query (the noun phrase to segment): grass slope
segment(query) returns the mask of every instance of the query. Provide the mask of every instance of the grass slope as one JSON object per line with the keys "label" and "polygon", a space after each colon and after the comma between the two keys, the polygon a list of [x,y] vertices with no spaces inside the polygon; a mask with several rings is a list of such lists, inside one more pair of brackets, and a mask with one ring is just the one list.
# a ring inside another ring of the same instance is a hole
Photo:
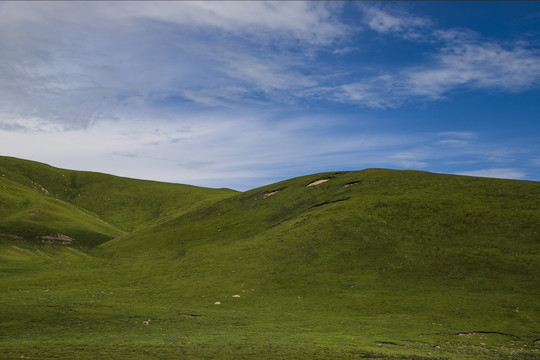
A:
{"label": "grass slope", "polygon": [[[11,249],[11,261],[1,264],[1,307],[7,311],[2,315],[0,353],[6,358],[119,358],[326,359],[538,359],[540,299],[538,246],[540,241],[540,184],[533,182],[472,178],[419,172],[371,169],[358,172],[318,174],[294,179],[238,194],[216,197],[192,208],[169,213],[153,224],[151,218],[131,232],[107,242],[88,253],[74,254],[58,246]],[[316,180],[328,180],[311,186]]]}
{"label": "grass slope", "polygon": [[157,219],[191,209],[206,201],[212,201],[234,195],[235,191],[228,189],[212,189],[179,184],[175,184],[125,178],[99,173],[74,171],[55,168],[48,165],[30,161],[7,157],[0,157],[0,171],[2,176],[25,185],[36,192],[40,192],[94,213],[103,220],[127,231]]}
{"label": "grass slope", "polygon": [[8,157],[0,157],[0,200],[0,233],[4,241],[16,240],[51,241],[61,242],[62,239],[50,239],[59,234],[74,238],[73,245],[94,246],[149,223],[156,222],[189,210],[203,203],[230,196],[235,191],[224,189],[209,189],[177,184],[170,184],[124,178],[103,174],[59,169],[40,163]]}
{"label": "grass slope", "polygon": [[14,181],[0,177],[0,225],[0,243],[7,245],[14,243],[27,242],[35,244],[43,243],[56,244],[67,244],[76,246],[91,247],[96,246],[115,237],[122,235],[124,232],[77,208],[63,201],[35,191]]}

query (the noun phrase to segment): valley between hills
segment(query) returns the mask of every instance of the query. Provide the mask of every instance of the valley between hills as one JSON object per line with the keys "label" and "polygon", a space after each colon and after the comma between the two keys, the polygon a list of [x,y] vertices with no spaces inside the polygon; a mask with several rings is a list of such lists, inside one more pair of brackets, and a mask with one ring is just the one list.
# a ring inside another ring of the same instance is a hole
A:
{"label": "valley between hills", "polygon": [[105,174],[59,169],[42,163],[0,156],[0,359],[479,359],[509,359],[527,360],[540,359],[540,183],[534,182],[379,169],[314,174],[287,180],[244,192],[125,178]]}

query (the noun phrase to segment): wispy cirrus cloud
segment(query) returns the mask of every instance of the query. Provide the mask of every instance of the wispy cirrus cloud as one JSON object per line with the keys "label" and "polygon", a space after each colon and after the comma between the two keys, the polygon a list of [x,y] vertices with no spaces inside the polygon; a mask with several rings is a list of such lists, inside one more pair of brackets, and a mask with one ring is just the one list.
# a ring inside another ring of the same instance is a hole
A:
{"label": "wispy cirrus cloud", "polygon": [[530,160],[530,164],[534,165],[532,166],[540,167],[540,158],[534,158]]}
{"label": "wispy cirrus cloud", "polygon": [[81,170],[98,171],[129,177],[141,177],[141,168],[145,178],[194,184],[202,186],[227,187],[244,190],[280,179],[328,170],[358,169],[360,161],[365,166],[379,165],[379,156],[391,149],[411,145],[410,137],[394,134],[344,134],[336,131],[335,127],[323,117],[270,119],[265,115],[234,112],[230,111],[212,115],[207,113],[187,115],[173,122],[166,120],[146,121],[144,117],[138,118],[132,117],[111,121],[102,121],[87,129],[74,129],[61,132],[50,132],[14,133],[8,136],[0,129],[0,153],[7,155],[16,155],[50,163],[55,166]]}
{"label": "wispy cirrus cloud", "polygon": [[437,98],[458,87],[464,87],[480,89],[493,89],[511,92],[523,90],[540,85],[540,52],[535,49],[529,49],[520,44],[514,44],[506,46],[492,42],[479,42],[471,43],[463,41],[449,44],[442,48],[436,58],[436,63],[430,68],[407,69],[403,74],[405,83],[411,87],[411,91],[416,94]]}
{"label": "wispy cirrus cloud", "polygon": [[342,6],[338,4],[310,2],[292,2],[283,4],[272,2],[219,2],[215,3],[201,2],[168,2],[163,1],[154,3],[140,2],[123,3],[113,2],[86,2],[79,4],[56,2],[40,3],[24,2],[12,3],[8,2],[1,5],[2,13],[2,22],[5,27],[19,27],[22,22],[28,26],[39,26],[55,27],[66,24],[132,27],[137,26],[137,21],[143,20],[164,22],[179,25],[213,28],[217,30],[244,36],[246,31],[252,31],[251,36],[260,39],[275,37],[283,37],[318,44],[328,43],[343,35],[346,29],[336,16],[335,10]]}
{"label": "wispy cirrus cloud", "polygon": [[299,71],[304,61],[299,64],[295,53],[287,51],[290,47],[301,48],[308,52],[327,45],[345,36],[349,29],[336,17],[342,5],[330,3],[293,2],[287,3],[259,2],[151,2],[2,2],[0,8],[0,112],[11,119],[2,125],[15,130],[21,128],[43,129],[23,123],[27,119],[40,116],[41,120],[66,129],[90,126],[96,119],[118,117],[126,106],[144,108],[185,102],[205,106],[229,106],[254,100],[254,94],[260,93],[263,100],[287,99],[293,90],[316,85],[316,81]]}
{"label": "wispy cirrus cloud", "polygon": [[336,93],[336,98],[346,102],[351,102],[374,108],[395,108],[412,101],[419,100],[441,100],[448,96],[451,92],[459,89],[466,91],[480,89],[507,92],[516,92],[538,87],[540,83],[540,51],[528,48],[521,44],[515,44],[506,46],[491,42],[481,42],[475,43],[464,42],[447,44],[436,54],[432,63],[398,70],[393,73],[364,78],[359,81],[342,85]]}
{"label": "wispy cirrus cloud", "polygon": [[438,144],[442,145],[453,146],[465,146],[469,144],[468,142],[463,140],[449,139],[444,139],[446,140],[442,140],[438,141]]}
{"label": "wispy cirrus cloud", "polygon": [[435,134],[439,137],[444,138],[436,142],[440,145],[455,147],[464,147],[469,145],[471,140],[475,139],[477,136],[477,134],[473,132],[460,131],[462,132],[454,131],[445,131],[447,132],[442,132]]}
{"label": "wispy cirrus cloud", "polygon": [[[353,29],[338,18],[343,4],[311,2],[274,3],[270,2],[194,2],[134,3],[98,2],[68,3],[7,2],[0,4],[0,44],[4,51],[0,52],[0,111],[12,120],[3,122],[4,128],[18,129],[29,128],[16,119],[37,117],[65,128],[88,127],[98,119],[118,117],[127,108],[143,108],[163,106],[240,107],[272,103],[287,106],[299,101],[323,101],[379,109],[397,108],[411,102],[441,100],[458,90],[468,91],[476,89],[515,92],[537,87],[540,82],[540,53],[525,42],[502,44],[462,29],[437,29],[435,22],[426,17],[415,16],[396,6],[360,4],[364,25],[385,37],[396,36],[412,42],[429,43],[433,50],[420,65],[356,71],[347,64],[336,68],[333,62],[318,57],[318,50],[339,57],[358,51],[359,47],[346,46]],[[78,30],[66,34],[64,30],[75,24]]]}
{"label": "wispy cirrus cloud", "polygon": [[433,23],[430,19],[413,15],[408,12],[396,7],[383,7],[380,5],[368,5],[360,3],[359,7],[363,10],[364,21],[370,29],[385,34],[395,34],[404,38],[413,40],[423,38]]}
{"label": "wispy cirrus cloud", "polygon": [[477,137],[478,136],[476,133],[468,131],[447,131],[443,132],[440,132],[436,134],[437,136],[446,137],[453,137],[463,139],[472,139]]}
{"label": "wispy cirrus cloud", "polygon": [[424,168],[428,166],[428,162],[423,160],[427,160],[433,157],[432,149],[426,148],[422,148],[420,149],[409,150],[407,151],[403,151],[390,155],[389,158],[395,162],[395,164],[403,168],[411,169],[415,169]]}
{"label": "wispy cirrus cloud", "polygon": [[293,64],[283,64],[283,60],[279,61],[270,61],[253,56],[240,55],[232,55],[225,61],[227,62],[225,71],[230,78],[237,78],[255,86],[256,88],[266,92],[270,92],[274,90],[290,92],[303,88],[317,85],[318,82],[308,76],[302,74],[295,68]]}
{"label": "wispy cirrus cloud", "polygon": [[491,168],[485,169],[471,171],[459,172],[456,174],[461,175],[479,177],[495,178],[508,179],[524,179],[527,174],[523,171],[519,169],[511,168]]}
{"label": "wispy cirrus cloud", "polygon": [[457,90],[467,91],[480,89],[507,92],[522,91],[540,86],[540,51],[525,41],[517,41],[513,43],[503,43],[483,38],[473,31],[464,29],[437,29],[431,20],[413,16],[408,13],[391,8],[385,9],[379,6],[363,4],[364,22],[372,29],[384,35],[398,36],[413,42],[430,43],[436,50],[429,59],[423,61],[423,64],[387,71],[382,74],[362,77],[356,81],[341,85],[336,90],[334,97],[339,101],[356,103],[363,106],[375,108],[397,108],[408,102],[422,100],[440,100]]}
{"label": "wispy cirrus cloud", "polygon": [[411,145],[405,144],[399,147],[399,151],[391,152],[386,155],[386,161],[392,166],[403,169],[429,169],[435,171],[443,165],[447,172],[464,175],[489,177],[523,179],[529,175],[522,167],[528,166],[522,159],[534,159],[535,148],[515,148],[504,141],[494,142],[486,141],[479,133],[468,131],[446,131],[437,133],[426,133],[415,138]]}

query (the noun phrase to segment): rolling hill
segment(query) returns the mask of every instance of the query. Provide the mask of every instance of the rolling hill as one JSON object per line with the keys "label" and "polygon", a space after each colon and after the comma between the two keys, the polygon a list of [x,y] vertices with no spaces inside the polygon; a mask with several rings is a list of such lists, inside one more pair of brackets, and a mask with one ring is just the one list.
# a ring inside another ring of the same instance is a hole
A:
{"label": "rolling hill", "polygon": [[0,185],[3,190],[0,195],[0,237],[7,239],[31,240],[41,242],[73,243],[72,245],[92,247],[144,225],[190,209],[206,201],[225,197],[236,192],[227,189],[217,190],[177,184],[170,184],[124,178],[98,173],[72,171],[59,169],[40,163],[0,156]]}
{"label": "rolling hill", "polygon": [[[62,170],[14,158],[0,158],[2,263],[1,271],[2,314],[0,350],[5,358],[97,358],[342,359],[538,359],[540,331],[540,257],[540,183],[534,182],[466,177],[422,172],[369,169],[360,171],[316,174],[292,179],[241,193],[225,189],[210,189],[113,177],[109,175]],[[37,241],[44,234],[62,234],[78,240],[67,243]],[[40,210],[48,216],[31,217]]]}

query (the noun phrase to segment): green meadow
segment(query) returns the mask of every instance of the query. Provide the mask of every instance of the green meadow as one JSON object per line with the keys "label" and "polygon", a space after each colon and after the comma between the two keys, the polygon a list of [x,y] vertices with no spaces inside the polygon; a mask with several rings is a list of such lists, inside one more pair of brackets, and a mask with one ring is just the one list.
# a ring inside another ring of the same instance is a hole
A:
{"label": "green meadow", "polygon": [[453,359],[540,359],[540,182],[467,177],[423,172],[375,169],[304,176],[244,192],[121,178],[104,174],[57,169],[44,164],[0,156],[0,359]]}

